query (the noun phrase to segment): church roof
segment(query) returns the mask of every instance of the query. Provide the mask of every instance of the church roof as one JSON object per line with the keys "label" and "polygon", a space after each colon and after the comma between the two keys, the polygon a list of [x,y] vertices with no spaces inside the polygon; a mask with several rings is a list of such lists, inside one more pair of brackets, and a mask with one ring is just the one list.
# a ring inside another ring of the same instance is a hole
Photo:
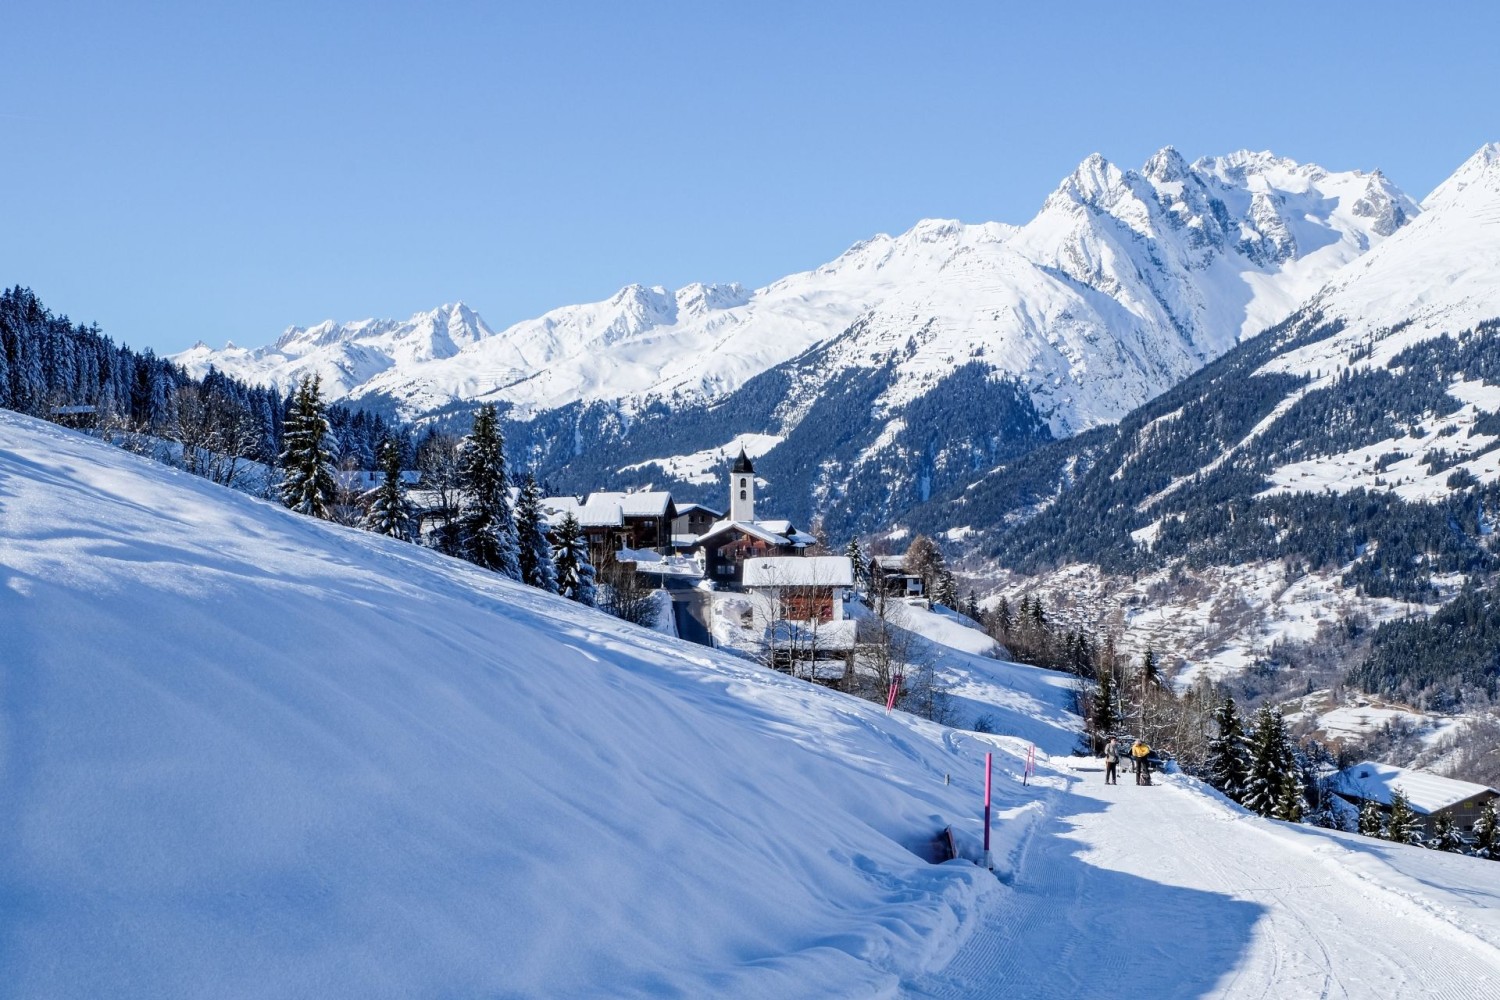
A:
{"label": "church roof", "polygon": [[753,474],[755,470],[742,445],[738,457],[732,467],[732,473],[738,474],[742,473]]}

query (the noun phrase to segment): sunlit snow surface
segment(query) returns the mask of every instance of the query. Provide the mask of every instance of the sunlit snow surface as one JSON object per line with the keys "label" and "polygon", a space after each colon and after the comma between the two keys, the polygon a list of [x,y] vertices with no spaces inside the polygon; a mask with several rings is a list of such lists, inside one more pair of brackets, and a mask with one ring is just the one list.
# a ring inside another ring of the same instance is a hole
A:
{"label": "sunlit snow surface", "polygon": [[[1480,995],[1500,978],[1500,865],[1303,831],[1252,818],[1186,781],[1106,788],[1093,764],[1065,767],[1068,678],[985,658],[985,640],[950,615],[911,618],[970,712],[985,705],[1001,735],[986,737],[941,728],[623,624],[411,546],[304,519],[62,430],[0,411],[0,875],[0,995],[23,997],[1076,997],[1103,983],[1111,997]],[[965,856],[978,856],[981,760],[996,752],[996,878],[965,861],[934,867],[918,856],[937,829],[952,822]],[[1029,742],[1038,743],[1038,774],[1020,784]]]}

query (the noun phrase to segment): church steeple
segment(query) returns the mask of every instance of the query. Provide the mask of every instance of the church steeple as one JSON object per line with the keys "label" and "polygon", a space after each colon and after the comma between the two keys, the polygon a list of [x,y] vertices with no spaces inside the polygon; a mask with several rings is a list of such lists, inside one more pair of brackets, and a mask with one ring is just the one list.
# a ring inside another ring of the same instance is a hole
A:
{"label": "church steeple", "polygon": [[750,522],[754,520],[755,479],[753,466],[742,445],[738,457],[731,467],[729,516],[730,520]]}

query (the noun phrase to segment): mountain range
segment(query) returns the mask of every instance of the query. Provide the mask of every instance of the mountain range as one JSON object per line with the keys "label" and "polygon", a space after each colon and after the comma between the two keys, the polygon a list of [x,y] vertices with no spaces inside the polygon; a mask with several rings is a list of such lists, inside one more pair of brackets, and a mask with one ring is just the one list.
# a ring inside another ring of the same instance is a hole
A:
{"label": "mountain range", "polygon": [[[1500,499],[1500,144],[1483,147],[1422,203],[1421,215],[1362,258],[1340,270],[1296,312],[1110,426],[1052,443],[990,469],[912,512],[908,524],[959,539],[1018,591],[1068,593],[1083,615],[1143,623],[1131,646],[1166,645],[1182,655],[1191,675],[1289,666],[1288,644],[1345,650],[1344,662],[1374,664],[1360,681],[1367,689],[1452,709],[1472,695],[1500,696],[1500,646],[1481,621],[1488,599],[1469,600],[1468,648],[1431,640],[1425,648],[1444,662],[1420,667],[1402,635],[1404,619],[1427,617],[1467,587],[1484,587],[1498,568],[1493,529]],[[1403,665],[1386,664],[1381,646],[1405,649]],[[1194,624],[1163,634],[1167,619]]]}
{"label": "mountain range", "polygon": [[272,345],[257,349],[198,345],[174,359],[199,375],[212,364],[230,375],[287,388],[305,373],[317,372],[332,397],[389,402],[408,418],[472,401],[504,402],[519,419],[575,403],[608,401],[632,412],[656,400],[676,404],[720,400],[763,372],[820,346],[825,377],[896,361],[891,384],[878,400],[885,411],[909,401],[971,358],[1018,379],[1057,437],[1113,421],[1291,310],[1340,267],[1362,255],[1417,214],[1418,207],[1379,172],[1333,172],[1262,153],[1241,152],[1189,164],[1169,146],[1136,172],[1091,155],[1048,197],[1037,216],[1024,226],[925,220],[897,237],[881,235],[857,244],[832,262],[750,291],[738,285],[628,286],[605,301],[560,308],[495,333],[470,307],[450,304],[401,322],[373,320],[290,328]]}

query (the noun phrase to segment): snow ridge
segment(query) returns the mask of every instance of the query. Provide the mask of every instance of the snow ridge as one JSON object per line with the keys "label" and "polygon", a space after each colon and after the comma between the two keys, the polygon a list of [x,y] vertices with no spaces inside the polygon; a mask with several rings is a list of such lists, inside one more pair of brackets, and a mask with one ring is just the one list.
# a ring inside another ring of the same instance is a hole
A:
{"label": "snow ridge", "polygon": [[507,401],[523,416],[582,400],[675,401],[721,397],[756,375],[860,326],[827,360],[840,370],[900,361],[886,404],[913,399],[955,367],[975,358],[1021,378],[1058,435],[1113,420],[1289,311],[1340,267],[1378,244],[1421,210],[1379,173],[1335,172],[1248,150],[1189,164],[1169,146],[1136,171],[1122,169],[1094,153],[1047,198],[1038,216],[1024,226],[929,219],[896,236],[882,234],[856,244],[830,263],[750,291],[738,285],[628,286],[602,302],[563,307],[495,333],[465,306],[446,306],[402,323],[375,320],[289,329],[274,345],[254,351],[195,347],[176,358],[195,373],[213,364],[236,376],[287,386],[308,371],[320,372],[334,396],[390,398],[410,417],[468,399]]}

